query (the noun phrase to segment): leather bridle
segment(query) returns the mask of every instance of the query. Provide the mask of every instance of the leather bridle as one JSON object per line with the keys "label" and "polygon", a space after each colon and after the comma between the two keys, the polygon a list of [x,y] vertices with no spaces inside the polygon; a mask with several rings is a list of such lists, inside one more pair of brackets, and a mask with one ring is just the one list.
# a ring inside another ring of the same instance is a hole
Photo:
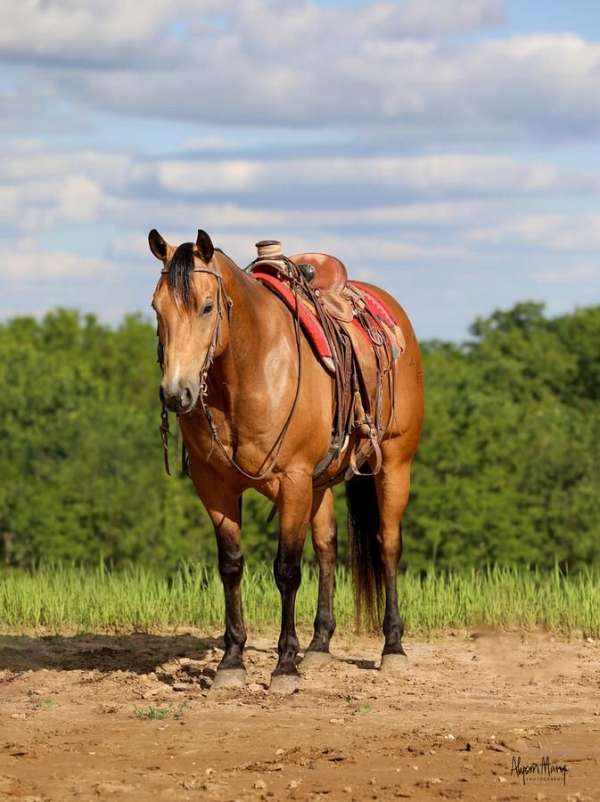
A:
{"label": "leather bridle", "polygon": [[[203,365],[200,372],[200,397],[206,393],[206,382],[208,371],[214,359],[214,355],[220,334],[221,323],[223,318],[222,303],[223,294],[227,298],[228,318],[233,302],[223,291],[223,278],[221,274],[209,268],[194,268],[189,272],[205,273],[214,276],[217,280],[217,318]],[[161,439],[166,474],[171,475],[169,462],[168,441],[170,430],[169,425],[168,410],[161,393],[161,424],[159,428]],[[164,369],[164,357],[162,345],[159,338],[158,360],[162,371]],[[183,470],[187,474],[187,456],[184,444],[183,449]],[[166,275],[170,271],[166,269],[162,269],[161,274]]]}

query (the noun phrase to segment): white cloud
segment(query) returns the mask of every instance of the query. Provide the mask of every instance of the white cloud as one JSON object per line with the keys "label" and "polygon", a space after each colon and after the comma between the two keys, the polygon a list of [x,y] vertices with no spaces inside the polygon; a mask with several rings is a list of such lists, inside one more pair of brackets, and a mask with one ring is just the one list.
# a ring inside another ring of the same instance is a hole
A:
{"label": "white cloud", "polygon": [[522,248],[524,244],[529,247],[547,251],[597,251],[600,247],[600,215],[588,215],[543,214],[539,215],[527,216],[517,220],[511,220],[498,225],[474,229],[469,235],[469,239],[473,242],[505,247],[509,246]]}
{"label": "white cloud", "polygon": [[[142,51],[150,43],[170,54],[182,39],[206,37],[213,42],[212,52],[223,52],[229,38],[243,35],[252,49],[259,45],[265,52],[297,47],[300,41],[305,48],[313,41],[333,45],[335,37],[359,38],[444,35],[487,28],[503,19],[503,0],[439,0],[425,9],[421,0],[410,0],[400,3],[383,0],[344,9],[329,8],[315,3],[292,0],[147,0],[142,5],[135,0],[45,0],[3,0],[3,16],[7,23],[0,30],[0,52],[23,58],[52,58],[63,62],[102,59],[111,61],[151,55]],[[212,14],[218,14],[219,24],[214,27]],[[174,32],[169,26],[176,22],[179,29]],[[223,18],[230,22],[223,30]]]}
{"label": "white cloud", "polygon": [[[313,240],[313,247],[323,234],[342,231],[361,235],[373,228],[384,231],[422,232],[420,237],[439,236],[442,231],[456,232],[476,223],[490,222],[507,213],[504,206],[494,201],[486,202],[455,201],[446,203],[424,203],[344,208],[284,208],[243,205],[239,203],[219,203],[170,202],[166,204],[160,200],[144,199],[119,210],[119,216],[123,224],[133,226],[144,220],[147,227],[155,227],[180,231],[188,240],[198,226],[212,232],[219,229],[226,238],[229,232],[246,232],[249,238],[264,231],[266,236],[278,236],[281,231],[305,232],[305,237]],[[182,231],[182,221],[189,221],[189,232]]]}
{"label": "white cloud", "polygon": [[132,113],[217,124],[292,125],[314,126],[395,124],[401,137],[416,137],[436,126],[439,139],[457,135],[505,142],[507,137],[587,137],[600,131],[600,95],[595,91],[600,77],[600,45],[573,34],[537,34],[450,44],[442,39],[417,39],[400,24],[382,20],[400,6],[384,3],[344,10],[314,6],[252,1],[238,4],[230,17],[230,27],[197,34],[188,32],[181,41],[173,42],[168,37],[155,48],[143,48],[143,60],[114,58],[109,68],[102,64],[45,71],[58,89],[73,101],[127,114]]}
{"label": "white cloud", "polygon": [[61,279],[67,277],[89,276],[95,273],[109,270],[110,266],[103,260],[65,251],[47,251],[37,248],[34,242],[17,243],[15,248],[0,250],[0,277],[15,280],[32,280],[39,278]]}
{"label": "white cloud", "polygon": [[568,264],[559,269],[538,271],[533,272],[533,277],[543,283],[569,284],[580,281],[586,282],[590,279],[596,278],[600,279],[600,263],[592,264],[588,262],[583,264]]}
{"label": "white cloud", "polygon": [[[5,144],[3,148],[3,157],[0,163],[0,182],[22,182],[28,180],[63,178],[70,173],[78,170],[98,179],[103,179],[110,176],[111,182],[116,185],[125,186],[136,177],[133,159],[125,154],[89,149],[70,151],[61,151],[33,141],[25,145],[12,146]],[[143,169],[139,167],[137,175],[141,175]]]}
{"label": "white cloud", "polygon": [[[43,87],[45,95],[65,98],[78,109],[90,106],[127,114],[133,113],[219,124],[370,125],[394,123],[403,136],[431,130],[433,124],[442,132],[500,140],[535,133],[544,137],[589,136],[600,131],[600,45],[573,34],[535,34],[489,39],[468,39],[449,44],[448,35],[498,25],[504,16],[502,0],[439,0],[434,5],[417,0],[366,3],[339,8],[289,0],[152,0],[141,7],[136,0],[92,0],[83,4],[74,0],[6,0],[3,7],[5,23],[0,30],[0,55],[44,66],[30,85]],[[40,105],[40,96],[34,92],[30,102]]]}
{"label": "white cloud", "polygon": [[500,223],[518,232],[524,223],[503,222],[507,198],[597,193],[600,183],[597,174],[539,163],[527,163],[504,157],[464,153],[403,157],[310,157],[291,159],[175,159],[149,160],[122,153],[87,149],[68,152],[45,148],[36,142],[6,145],[0,167],[0,224],[24,232],[69,223],[80,223],[153,227],[189,219],[190,225],[232,230],[337,230],[404,227],[475,226],[471,241],[499,241],[504,235]]}
{"label": "white cloud", "polygon": [[220,151],[227,148],[227,142],[225,137],[216,135],[203,135],[186,139],[182,144],[182,150],[199,151],[205,151],[209,152],[214,151]]}
{"label": "white cloud", "polygon": [[[93,223],[105,218],[116,220],[125,205],[131,203],[136,184],[145,174],[145,168],[126,155],[89,150],[66,152],[47,148],[35,141],[17,143],[5,143],[3,157],[0,163],[0,224],[24,231],[50,227],[62,223]],[[128,200],[123,193],[128,191],[130,195]]]}
{"label": "white cloud", "polygon": [[117,219],[123,208],[124,201],[111,197],[100,184],[84,175],[72,174],[65,176],[7,184],[0,183],[0,225],[23,231],[45,230],[64,223],[94,223],[104,219]]}
{"label": "white cloud", "polygon": [[202,12],[226,7],[226,0],[146,0],[142,5],[136,0],[88,0],[84,3],[74,0],[3,0],[3,15],[6,24],[0,26],[0,52],[25,58],[52,57],[61,61],[79,61],[105,57],[110,60],[124,55],[126,48],[139,46],[164,34],[167,22],[188,11]]}
{"label": "white cloud", "polygon": [[504,22],[504,0],[487,0],[483,2],[471,0],[436,0],[436,4],[427,4],[419,0],[405,0],[401,3],[391,2],[383,2],[357,9],[355,13],[355,20],[358,26],[370,32],[389,37],[407,36],[414,37],[432,37],[485,29]]}
{"label": "white cloud", "polygon": [[98,183],[84,175],[69,176],[62,185],[58,196],[59,216],[68,221],[90,222],[96,220],[103,203],[104,197],[103,192]]}
{"label": "white cloud", "polygon": [[216,196],[229,192],[244,193],[273,191],[284,186],[287,192],[319,191],[326,187],[353,188],[367,195],[382,190],[446,193],[492,194],[496,193],[531,194],[560,191],[583,192],[596,191],[599,185],[598,178],[583,171],[562,169],[539,163],[522,163],[508,157],[490,156],[466,153],[408,157],[326,157],[261,161],[255,160],[215,160],[210,162],[185,160],[167,160],[160,162],[157,168],[158,180],[163,189],[185,195],[196,196],[212,192]]}

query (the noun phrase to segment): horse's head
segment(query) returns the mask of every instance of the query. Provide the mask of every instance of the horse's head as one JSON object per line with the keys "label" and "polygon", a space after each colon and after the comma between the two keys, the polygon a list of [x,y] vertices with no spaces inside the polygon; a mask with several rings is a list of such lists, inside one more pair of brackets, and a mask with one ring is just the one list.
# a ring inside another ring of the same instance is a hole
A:
{"label": "horse's head", "polygon": [[151,304],[157,313],[160,359],[162,368],[161,397],[171,411],[182,414],[192,411],[200,394],[201,374],[223,347],[221,327],[226,299],[223,294],[222,279],[217,263],[217,254],[208,234],[199,229],[196,243],[185,243],[176,247],[165,241],[155,228],[149,234],[150,251],[164,264]]}

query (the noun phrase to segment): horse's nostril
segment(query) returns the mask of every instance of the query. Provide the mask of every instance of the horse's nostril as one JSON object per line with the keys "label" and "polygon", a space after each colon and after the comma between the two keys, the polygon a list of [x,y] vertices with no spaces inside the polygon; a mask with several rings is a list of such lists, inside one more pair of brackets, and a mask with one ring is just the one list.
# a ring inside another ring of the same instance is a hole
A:
{"label": "horse's nostril", "polygon": [[194,401],[192,390],[187,387],[179,387],[171,389],[167,386],[161,386],[160,391],[161,400],[170,411],[179,414],[189,412],[192,408]]}
{"label": "horse's nostril", "polygon": [[192,397],[191,393],[189,388],[185,388],[181,391],[180,398],[180,402],[182,409],[186,409],[191,405]]}

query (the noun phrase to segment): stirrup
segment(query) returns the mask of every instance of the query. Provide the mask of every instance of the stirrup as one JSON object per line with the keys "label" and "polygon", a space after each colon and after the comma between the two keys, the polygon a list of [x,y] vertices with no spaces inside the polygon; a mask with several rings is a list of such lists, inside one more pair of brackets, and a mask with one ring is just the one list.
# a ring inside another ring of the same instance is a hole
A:
{"label": "stirrup", "polygon": [[[382,453],[375,428],[371,427],[369,433],[369,438],[370,450],[368,446],[362,453],[359,451],[358,455],[352,454],[344,478],[345,482],[349,480],[354,476],[361,476],[365,477],[374,476],[380,472],[382,465]],[[360,471],[360,467],[365,463],[371,454],[371,450],[375,454],[376,462],[373,471],[367,472]]]}

